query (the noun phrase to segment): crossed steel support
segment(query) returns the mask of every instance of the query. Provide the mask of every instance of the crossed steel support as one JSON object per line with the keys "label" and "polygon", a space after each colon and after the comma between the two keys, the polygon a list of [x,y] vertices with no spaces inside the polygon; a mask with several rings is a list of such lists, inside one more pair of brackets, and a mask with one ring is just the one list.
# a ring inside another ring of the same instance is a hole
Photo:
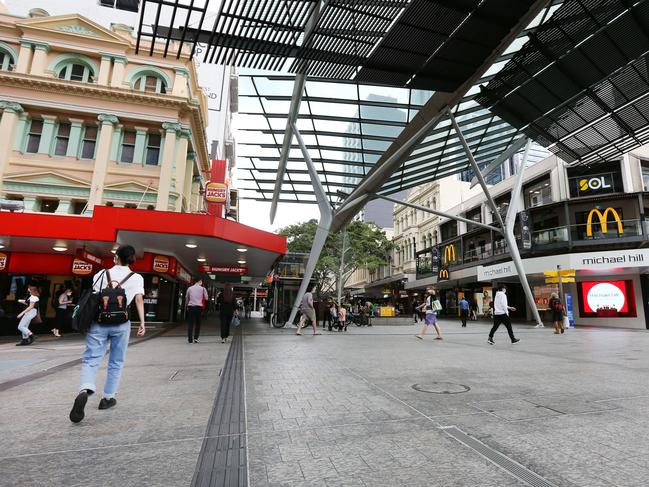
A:
{"label": "crossed steel support", "polygon": [[499,232],[503,234],[510,254],[525,294],[528,305],[533,314],[538,327],[544,326],[537,308],[531,288],[528,281],[514,234],[514,225],[522,188],[524,172],[531,142],[528,138],[526,143],[523,158],[520,165],[515,185],[512,189],[509,207],[504,222],[497,207],[482,173],[460,128],[451,110],[447,107],[446,112],[460,140],[476,178],[481,186],[490,207],[500,227]]}
{"label": "crossed steel support", "polygon": [[292,125],[292,132],[295,137],[302,152],[313,187],[320,214],[320,218],[314,239],[306,266],[304,275],[289,317],[286,325],[292,324],[296,316],[301,300],[309,285],[314,271],[329,234],[333,217],[333,211],[331,207],[325,190],[321,182],[314,164],[302,137],[294,122]]}

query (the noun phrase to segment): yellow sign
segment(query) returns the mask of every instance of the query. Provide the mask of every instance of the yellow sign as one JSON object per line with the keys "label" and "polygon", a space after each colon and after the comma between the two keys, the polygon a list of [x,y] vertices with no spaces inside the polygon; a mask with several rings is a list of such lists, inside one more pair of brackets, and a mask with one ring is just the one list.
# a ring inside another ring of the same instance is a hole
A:
{"label": "yellow sign", "polygon": [[395,308],[393,307],[389,307],[383,306],[385,307],[380,307],[380,316],[383,317],[392,317],[396,316]]}
{"label": "yellow sign", "polygon": [[448,269],[444,268],[439,269],[438,278],[439,281],[444,280],[448,280],[449,278],[449,273]]}
{"label": "yellow sign", "polygon": [[456,262],[457,258],[455,246],[454,244],[450,244],[444,247],[444,262],[447,264],[452,262]]}
{"label": "yellow sign", "polygon": [[618,234],[621,235],[624,233],[623,225],[620,217],[616,210],[611,207],[607,207],[603,213],[597,209],[592,209],[589,213],[587,218],[586,229],[586,236],[592,237],[592,224],[593,216],[597,216],[600,224],[602,233],[607,233],[608,229],[608,216],[610,212],[613,217],[614,221],[617,222],[617,226]]}
{"label": "yellow sign", "polygon": [[[556,284],[560,283],[559,277],[548,277],[544,280],[546,284]],[[573,283],[575,282],[575,278],[573,277],[562,277],[561,279],[561,283]]]}
{"label": "yellow sign", "polygon": [[205,188],[205,200],[210,203],[224,203],[227,199],[227,185],[223,183],[212,182],[208,182]]}
{"label": "yellow sign", "polygon": [[576,271],[573,269],[563,269],[559,271],[556,270],[544,271],[544,275],[547,277],[556,277],[560,276],[565,277],[573,277],[576,275]]}

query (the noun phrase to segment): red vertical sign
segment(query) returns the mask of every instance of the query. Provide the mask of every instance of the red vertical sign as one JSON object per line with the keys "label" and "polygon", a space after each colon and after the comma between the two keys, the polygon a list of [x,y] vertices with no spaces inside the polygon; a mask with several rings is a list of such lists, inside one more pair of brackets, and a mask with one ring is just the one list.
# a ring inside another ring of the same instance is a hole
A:
{"label": "red vertical sign", "polygon": [[[210,176],[210,183],[225,183],[226,169],[226,160],[213,159],[212,162]],[[225,203],[213,203],[207,202],[207,211],[209,215],[217,216],[223,218],[224,214]]]}

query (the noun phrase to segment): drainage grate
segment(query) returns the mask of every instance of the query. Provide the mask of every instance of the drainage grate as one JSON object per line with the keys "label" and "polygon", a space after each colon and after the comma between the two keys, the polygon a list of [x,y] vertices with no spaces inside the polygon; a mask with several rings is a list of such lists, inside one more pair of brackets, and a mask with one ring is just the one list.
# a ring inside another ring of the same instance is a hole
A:
{"label": "drainage grate", "polygon": [[243,385],[243,346],[241,332],[238,328],[234,334],[225,364],[220,374],[220,381],[212,411],[192,482],[192,487],[239,487],[247,485],[246,427],[245,420],[245,401]]}
{"label": "drainage grate", "polygon": [[459,442],[470,448],[482,456],[514,477],[532,487],[557,487],[557,486],[503,454],[495,450],[476,439],[468,435],[455,426],[441,428],[447,434]]}
{"label": "drainage grate", "polygon": [[448,382],[429,382],[431,383],[417,384],[413,384],[411,387],[415,390],[421,392],[439,394],[455,394],[464,393],[470,391],[470,387],[465,385]]}

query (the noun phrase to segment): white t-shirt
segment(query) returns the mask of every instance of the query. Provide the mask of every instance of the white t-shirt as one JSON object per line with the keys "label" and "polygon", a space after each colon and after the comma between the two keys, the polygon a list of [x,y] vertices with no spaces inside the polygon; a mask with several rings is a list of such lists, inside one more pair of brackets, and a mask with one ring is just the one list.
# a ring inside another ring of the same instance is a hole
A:
{"label": "white t-shirt", "polygon": [[35,304],[34,305],[35,308],[37,303],[39,302],[39,297],[37,296],[32,295],[28,298],[27,303],[28,306],[31,303]]}
{"label": "white t-shirt", "polygon": [[496,294],[494,301],[494,315],[507,315],[509,314],[507,297],[505,292],[499,291]]}
{"label": "white t-shirt", "polygon": [[[135,273],[121,286],[125,291],[127,299],[127,303],[130,304],[135,296],[138,294],[144,295],[144,284],[143,277],[139,274]],[[131,271],[128,266],[115,265],[114,267],[109,270],[111,280],[114,281],[121,282]],[[104,269],[93,276],[93,289],[97,292],[108,286],[107,279]],[[117,286],[116,282],[112,285]]]}

